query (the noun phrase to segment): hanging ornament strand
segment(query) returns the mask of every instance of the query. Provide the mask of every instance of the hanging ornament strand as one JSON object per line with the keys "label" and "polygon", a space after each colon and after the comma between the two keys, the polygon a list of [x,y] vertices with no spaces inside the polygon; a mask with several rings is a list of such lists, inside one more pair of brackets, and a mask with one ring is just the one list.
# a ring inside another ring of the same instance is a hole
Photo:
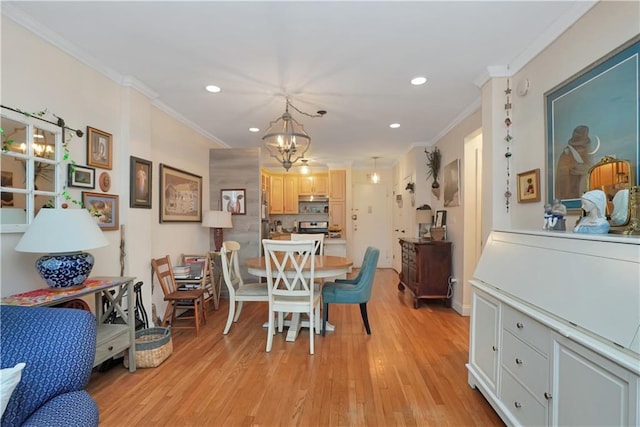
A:
{"label": "hanging ornament strand", "polygon": [[512,107],[511,101],[510,99],[512,91],[510,87],[510,81],[511,80],[507,79],[507,87],[505,91],[506,96],[506,100],[505,107],[506,117],[504,122],[506,127],[506,135],[504,139],[507,143],[505,155],[506,161],[507,162],[506,169],[506,190],[504,194],[505,199],[506,211],[509,212],[510,200],[512,194],[510,190],[510,161],[511,155],[510,148],[510,144],[513,139],[511,134],[510,127],[512,123],[510,116],[510,111]]}

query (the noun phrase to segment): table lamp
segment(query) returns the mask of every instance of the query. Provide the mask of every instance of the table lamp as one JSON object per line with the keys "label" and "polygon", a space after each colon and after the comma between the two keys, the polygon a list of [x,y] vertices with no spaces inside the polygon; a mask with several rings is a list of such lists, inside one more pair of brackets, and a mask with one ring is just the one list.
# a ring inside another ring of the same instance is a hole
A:
{"label": "table lamp", "polygon": [[214,239],[215,251],[218,252],[221,250],[223,241],[223,228],[232,228],[231,212],[219,211],[206,211],[203,216],[202,226],[212,228],[214,229]]}
{"label": "table lamp", "polygon": [[64,291],[84,287],[83,283],[90,273],[94,263],[94,257],[89,253],[81,251],[103,247],[109,244],[102,231],[86,209],[58,209],[42,208],[32,222],[14,249],[20,252],[48,254],[39,258],[36,262],[36,269],[45,282],[54,290]]}
{"label": "table lamp", "polygon": [[429,228],[432,223],[432,210],[428,205],[424,205],[416,210],[416,221],[418,225],[418,237],[428,237]]}

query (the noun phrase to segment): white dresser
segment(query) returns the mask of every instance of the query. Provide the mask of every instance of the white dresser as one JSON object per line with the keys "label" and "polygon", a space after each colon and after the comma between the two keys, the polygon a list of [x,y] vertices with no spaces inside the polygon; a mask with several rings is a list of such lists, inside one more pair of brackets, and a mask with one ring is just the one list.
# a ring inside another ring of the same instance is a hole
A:
{"label": "white dresser", "polygon": [[486,244],[472,281],[472,309],[470,331],[469,384],[480,390],[507,425],[539,426],[640,426],[640,239],[636,237],[605,235],[600,236],[530,231],[494,231]]}

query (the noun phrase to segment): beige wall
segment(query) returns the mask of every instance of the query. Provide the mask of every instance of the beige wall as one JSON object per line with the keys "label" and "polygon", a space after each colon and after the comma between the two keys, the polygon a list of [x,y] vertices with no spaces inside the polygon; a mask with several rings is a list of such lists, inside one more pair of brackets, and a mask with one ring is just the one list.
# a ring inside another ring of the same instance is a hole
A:
{"label": "beige wall", "polygon": [[[38,111],[45,108],[63,118],[70,127],[84,129],[89,126],[111,133],[114,141],[114,167],[109,172],[112,183],[109,193],[119,195],[120,209],[120,224],[125,225],[126,253],[125,275],[135,276],[144,282],[143,299],[151,316],[151,289],[150,258],[169,254],[175,262],[182,252],[206,252],[209,248],[209,233],[198,223],[159,223],[159,164],[164,163],[203,177],[203,207],[207,210],[209,203],[208,168],[209,149],[221,146],[188,127],[155,106],[151,100],[136,90],[116,83],[48,44],[3,16],[2,21],[2,104],[26,111]],[[43,283],[33,267],[37,254],[18,253],[13,250],[22,233],[3,233],[1,237],[1,280],[0,295],[4,296],[43,287]],[[129,209],[129,159],[130,155],[153,161],[152,209]],[[92,250],[96,260],[92,275],[120,275],[120,231],[106,231],[105,235],[110,243],[108,247]],[[80,165],[86,164],[86,138],[74,138],[69,145],[71,157]],[[153,299],[160,313],[164,306],[161,293],[157,292]],[[81,199],[81,190],[68,189],[74,198]],[[98,168],[96,176],[103,171]]]}

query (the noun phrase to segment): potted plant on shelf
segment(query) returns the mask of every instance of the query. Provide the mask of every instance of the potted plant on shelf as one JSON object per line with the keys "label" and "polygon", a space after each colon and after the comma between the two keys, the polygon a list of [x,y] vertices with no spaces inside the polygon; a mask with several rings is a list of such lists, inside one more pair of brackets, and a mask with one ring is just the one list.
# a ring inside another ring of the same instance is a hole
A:
{"label": "potted plant on shelf", "polygon": [[441,162],[441,154],[438,148],[436,146],[432,151],[428,151],[425,147],[426,162],[427,170],[427,180],[433,176],[432,192],[436,197],[439,201],[440,193],[440,185],[438,182],[438,178]]}

